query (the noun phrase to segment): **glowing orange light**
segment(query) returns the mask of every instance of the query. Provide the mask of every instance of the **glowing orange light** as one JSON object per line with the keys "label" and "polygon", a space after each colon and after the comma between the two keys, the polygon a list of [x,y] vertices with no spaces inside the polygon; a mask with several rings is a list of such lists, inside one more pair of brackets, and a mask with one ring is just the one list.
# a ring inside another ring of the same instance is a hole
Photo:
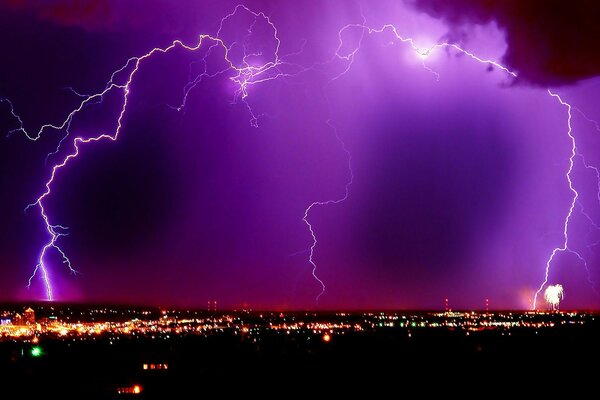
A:
{"label": "glowing orange light", "polygon": [[327,343],[331,341],[331,336],[327,333],[323,335],[322,340]]}
{"label": "glowing orange light", "polygon": [[138,394],[141,393],[141,387],[142,386],[137,385],[133,386],[133,392],[134,394]]}

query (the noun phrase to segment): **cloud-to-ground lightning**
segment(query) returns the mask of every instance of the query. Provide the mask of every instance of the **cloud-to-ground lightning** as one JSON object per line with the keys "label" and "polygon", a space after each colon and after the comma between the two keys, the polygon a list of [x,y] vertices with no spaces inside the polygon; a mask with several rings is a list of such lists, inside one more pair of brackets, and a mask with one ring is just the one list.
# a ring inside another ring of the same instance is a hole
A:
{"label": "cloud-to-ground lightning", "polygon": [[[399,34],[397,28],[393,25],[387,24],[380,28],[376,29],[366,26],[366,18],[362,15],[363,22],[359,24],[347,24],[338,31],[338,44],[333,57],[329,62],[331,62],[336,59],[345,62],[346,64],[342,71],[334,76],[329,81],[330,83],[338,79],[348,73],[351,69],[360,50],[365,34],[375,34],[390,30],[398,41],[409,45],[420,59],[423,67],[428,71],[435,76],[438,82],[440,78],[439,73],[430,68],[425,62],[428,56],[436,49],[447,47],[453,48],[458,51],[481,63],[495,66],[501,69],[516,79],[516,74],[495,61],[483,59],[470,52],[467,51],[452,43],[439,43],[426,48],[421,48],[417,46],[413,38],[405,38]],[[312,267],[312,275],[320,284],[322,288],[321,292],[316,296],[316,302],[325,292],[325,284],[317,275],[317,265],[314,258],[314,251],[317,244],[317,239],[312,225],[309,221],[309,214],[314,207],[319,206],[338,204],[348,199],[350,186],[352,185],[354,178],[352,167],[352,155],[339,135],[336,129],[331,125],[331,121],[327,122],[334,129],[335,135],[347,155],[350,177],[345,186],[345,191],[343,196],[337,199],[332,199],[324,201],[316,201],[310,204],[305,211],[303,219],[309,230],[312,238],[312,242],[309,251],[309,262]],[[340,53],[344,45],[344,32],[350,29],[360,29],[360,35],[356,47],[344,54]]]}
{"label": "cloud-to-ground lightning", "polygon": [[[67,228],[52,221],[44,202],[51,194],[56,175],[73,159],[79,156],[81,146],[89,143],[107,140],[116,141],[121,133],[128,106],[132,83],[143,62],[160,53],[165,54],[178,47],[194,53],[205,45],[209,48],[202,59],[193,63],[201,63],[201,71],[194,76],[190,65],[190,79],[184,87],[180,104],[171,108],[180,111],[185,109],[189,93],[204,79],[230,72],[234,75],[228,78],[236,85],[235,99],[241,101],[248,109],[251,125],[257,126],[259,117],[247,101],[250,86],[292,75],[280,68],[288,64],[279,53],[281,43],[276,26],[266,14],[253,11],[242,5],[237,5],[232,12],[223,18],[215,35],[201,34],[196,44],[188,45],[177,39],[165,48],[155,47],[144,55],[129,58],[123,66],[112,73],[105,87],[97,93],[87,95],[72,91],[82,100],[61,122],[44,124],[35,133],[26,130],[22,120],[9,100],[0,98],[4,102],[8,102],[10,113],[17,122],[17,127],[10,130],[9,134],[20,132],[33,141],[37,140],[48,130],[63,132],[63,136],[52,155],[58,155],[62,146],[70,138],[74,119],[89,105],[101,102],[110,93],[117,92],[121,94],[121,105],[116,114],[114,130],[93,135],[79,136],[70,141],[74,148],[51,167],[49,179],[45,182],[45,189],[29,207],[37,206],[48,234],[48,239],[43,245],[30,281],[40,272],[45,286],[47,300],[55,298],[46,258],[49,251],[56,251],[71,271],[75,271],[68,257],[58,244],[59,239],[67,234]],[[331,60],[308,67],[296,66],[302,72],[337,61],[343,62],[342,72],[331,75],[329,82],[333,82],[350,71],[360,51],[364,36],[391,32],[395,41],[408,45],[420,60],[423,67],[439,80],[441,75],[426,64],[431,53],[443,49],[461,54],[476,62],[501,70],[512,79],[518,78],[516,73],[494,60],[482,58],[452,42],[440,42],[427,47],[420,47],[413,38],[402,36],[394,25],[387,24],[375,29],[368,26],[363,15],[363,23],[347,24],[338,31],[338,46]],[[533,297],[533,308],[536,308],[537,298],[547,284],[551,267],[558,254],[567,252],[574,254],[587,267],[586,261],[580,254],[569,247],[569,228],[579,196],[572,179],[576,157],[580,156],[586,169],[595,171],[598,183],[598,199],[600,203],[600,171],[588,163],[578,150],[572,124],[574,107],[553,91],[547,89],[547,93],[566,110],[567,135],[571,144],[569,161],[565,176],[572,197],[564,220],[561,243],[552,250],[545,266],[544,279]],[[249,53],[244,43],[226,43],[222,36],[224,24],[239,12],[245,12],[255,17],[247,29],[249,38],[257,22],[262,21],[269,25],[273,33],[274,46],[271,58],[256,66],[249,60],[265,54]],[[325,292],[325,283],[317,276],[317,264],[315,260],[315,249],[318,243],[314,227],[308,218],[315,207],[338,204],[348,199],[354,176],[352,168],[352,156],[331,120],[327,120],[329,125],[347,156],[349,176],[341,196],[335,199],[314,201],[306,208],[302,219],[308,228],[312,240],[308,253],[313,277],[322,287],[317,299]],[[214,51],[222,51],[225,65],[223,69],[209,73],[207,68],[208,56]],[[345,32],[351,29],[360,29],[360,38],[351,50],[342,54]],[[242,60],[236,64],[230,57],[231,49],[237,45],[244,49]]]}
{"label": "cloud-to-ground lightning", "polygon": [[[575,159],[579,154],[572,126],[573,110],[581,112],[563,99],[559,94],[547,89],[548,94],[567,110],[567,132],[571,145],[568,167],[565,175],[568,186],[573,195],[563,224],[563,240],[561,244],[553,249],[545,265],[544,279],[539,288],[535,293],[533,300],[533,309],[536,309],[538,296],[547,284],[551,266],[557,255],[564,252],[572,253],[584,266],[588,275],[588,280],[595,291],[595,286],[591,280],[587,262],[581,254],[569,247],[569,228],[575,206],[579,198],[579,194],[572,181]],[[414,38],[400,35],[395,25],[386,24],[379,28],[373,28],[364,24],[349,24],[343,27],[338,33],[339,41],[343,36],[343,32],[348,29],[359,29],[368,34],[378,34],[388,31],[392,33],[395,40],[409,45],[420,59],[423,67],[435,76],[438,82],[441,75],[427,65],[426,60],[435,50],[442,49],[454,50],[477,62],[498,68],[513,78],[518,78],[516,73],[500,63],[490,59],[484,59],[454,43],[448,42],[437,43],[431,46],[423,48],[417,45]],[[360,49],[362,37],[357,47],[347,55],[335,54],[339,59],[349,59],[351,65]],[[583,158],[585,167],[596,172],[598,187],[598,198],[600,202],[600,172],[597,168],[587,164]],[[599,131],[597,122],[588,118],[582,113],[583,117],[594,124]],[[350,66],[342,72],[342,75],[349,71]],[[341,42],[337,51],[343,46]]]}
{"label": "cloud-to-ground lightning", "polygon": [[354,175],[352,167],[352,156],[345,143],[340,137],[336,127],[332,125],[331,121],[327,121],[327,124],[332,128],[335,133],[335,135],[347,157],[349,174],[349,178],[345,185],[343,196],[337,199],[333,199],[324,201],[316,201],[311,203],[306,209],[302,220],[304,221],[308,228],[312,238],[312,242],[308,252],[309,254],[309,262],[312,267],[312,275],[316,281],[318,281],[321,286],[321,290],[316,298],[316,302],[324,294],[326,288],[324,283],[318,276],[316,272],[317,268],[317,265],[314,259],[314,251],[317,244],[317,238],[312,225],[309,220],[309,214],[314,207],[338,204],[347,200],[350,193],[350,187],[354,180]]}
{"label": "cloud-to-ground lightning", "polygon": [[564,297],[564,293],[563,286],[559,284],[549,285],[546,289],[544,293],[544,297],[553,310],[558,310],[559,305]]}
{"label": "cloud-to-ground lightning", "polygon": [[[268,16],[260,12],[255,12],[242,5],[237,5],[233,12],[223,18],[217,34],[213,36],[206,34],[200,35],[196,45],[188,45],[178,40],[173,41],[169,46],[162,48],[157,47],[142,56],[132,57],[120,68],[112,73],[110,79],[102,91],[89,95],[75,94],[83,99],[78,106],[70,112],[62,122],[43,124],[35,133],[26,130],[22,120],[15,111],[12,103],[7,99],[0,99],[9,104],[11,114],[18,123],[18,127],[10,130],[9,134],[20,132],[33,141],[37,140],[48,130],[62,131],[66,134],[60,141],[58,147],[52,154],[57,154],[61,145],[70,134],[71,125],[76,116],[88,105],[103,99],[106,95],[114,91],[120,91],[122,95],[122,104],[116,118],[116,126],[114,131],[87,137],[77,136],[72,140],[73,150],[52,166],[50,175],[45,184],[45,190],[28,208],[37,206],[49,236],[48,240],[42,247],[37,264],[29,281],[29,285],[40,270],[45,289],[47,300],[55,300],[54,291],[46,258],[49,251],[53,249],[59,253],[71,271],[76,271],[71,267],[71,262],[65,253],[58,245],[59,238],[67,234],[67,227],[52,223],[44,202],[52,193],[52,187],[58,172],[80,154],[80,146],[90,143],[107,140],[116,141],[122,129],[125,115],[127,111],[132,82],[143,62],[158,53],[167,53],[173,49],[179,47],[192,52],[201,48],[206,42],[210,43],[210,51],[217,46],[223,51],[223,59],[228,67],[211,76],[233,71],[233,76],[228,78],[237,85],[236,96],[240,97],[250,112],[252,125],[256,125],[257,117],[246,100],[249,86],[275,79],[284,75],[278,68],[284,63],[279,55],[280,42],[276,28]],[[249,33],[260,18],[271,26],[276,44],[273,54],[273,58],[258,66],[249,64],[246,59],[252,54],[246,54],[239,66],[230,59],[229,53],[234,43],[228,45],[220,36],[224,22],[239,12],[247,12],[254,16],[254,21],[248,30]],[[201,78],[201,76],[190,82],[184,90],[184,98],[180,109],[184,106],[189,91],[195,87]],[[120,74],[127,72],[125,82],[117,83]]]}
{"label": "cloud-to-ground lightning", "polygon": [[573,171],[576,157],[578,153],[575,137],[573,133],[572,122],[572,106],[563,100],[560,95],[548,90],[549,95],[558,100],[559,103],[567,109],[567,134],[571,143],[571,153],[569,159],[569,164],[566,176],[569,189],[573,194],[572,200],[569,207],[568,212],[563,225],[563,241],[560,246],[555,247],[552,251],[546,263],[544,279],[534,296],[533,303],[533,309],[536,309],[537,303],[537,299],[539,295],[548,281],[551,266],[557,255],[564,252],[568,252],[574,254],[579,260],[583,261],[584,265],[587,270],[587,263],[583,257],[577,252],[569,248],[569,226],[579,195],[573,184],[571,175]]}

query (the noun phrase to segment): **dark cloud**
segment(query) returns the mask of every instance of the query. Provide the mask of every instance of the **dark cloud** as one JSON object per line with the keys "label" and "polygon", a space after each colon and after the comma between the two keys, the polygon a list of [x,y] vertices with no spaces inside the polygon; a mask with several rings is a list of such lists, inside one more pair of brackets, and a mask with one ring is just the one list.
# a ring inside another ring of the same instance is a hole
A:
{"label": "dark cloud", "polygon": [[103,28],[114,24],[116,16],[113,11],[112,2],[99,0],[71,1],[36,1],[8,0],[4,6],[14,11],[22,11],[30,13],[40,19],[50,21],[58,25],[81,27],[92,30]]}
{"label": "dark cloud", "polygon": [[162,31],[177,33],[184,29],[189,29],[206,20],[205,15],[209,13],[212,17],[226,15],[236,5],[229,1],[204,0],[200,2],[193,0],[182,0],[175,2],[167,0],[130,0],[126,1],[112,0],[9,0],[0,4],[0,12],[4,10],[15,13],[22,13],[39,20],[49,22],[57,26],[79,28],[89,32],[99,32],[143,30]]}
{"label": "dark cloud", "polygon": [[494,21],[505,31],[508,48],[503,58],[503,62],[518,73],[520,79],[536,85],[547,86],[554,86],[570,84],[600,74],[600,2],[593,0],[566,1],[562,0],[486,0],[482,1],[462,0],[414,0],[414,6],[434,17],[443,19],[450,24],[453,30],[450,34],[458,34],[465,24],[485,24]]}

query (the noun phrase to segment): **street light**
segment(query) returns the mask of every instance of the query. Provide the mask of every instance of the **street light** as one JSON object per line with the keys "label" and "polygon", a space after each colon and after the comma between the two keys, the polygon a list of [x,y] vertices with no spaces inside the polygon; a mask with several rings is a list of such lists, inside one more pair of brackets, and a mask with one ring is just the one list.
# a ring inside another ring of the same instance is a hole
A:
{"label": "street light", "polygon": [[43,354],[42,348],[39,346],[35,346],[31,348],[30,353],[32,357],[37,357],[35,358],[42,356]]}

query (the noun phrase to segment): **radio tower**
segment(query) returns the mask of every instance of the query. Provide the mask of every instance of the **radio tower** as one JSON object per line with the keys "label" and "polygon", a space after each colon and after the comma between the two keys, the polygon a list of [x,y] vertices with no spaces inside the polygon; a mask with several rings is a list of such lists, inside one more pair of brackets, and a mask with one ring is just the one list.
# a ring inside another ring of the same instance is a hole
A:
{"label": "radio tower", "polygon": [[209,312],[211,311],[216,312],[217,310],[217,301],[215,300],[211,301],[210,299],[208,302],[208,306],[207,308]]}

